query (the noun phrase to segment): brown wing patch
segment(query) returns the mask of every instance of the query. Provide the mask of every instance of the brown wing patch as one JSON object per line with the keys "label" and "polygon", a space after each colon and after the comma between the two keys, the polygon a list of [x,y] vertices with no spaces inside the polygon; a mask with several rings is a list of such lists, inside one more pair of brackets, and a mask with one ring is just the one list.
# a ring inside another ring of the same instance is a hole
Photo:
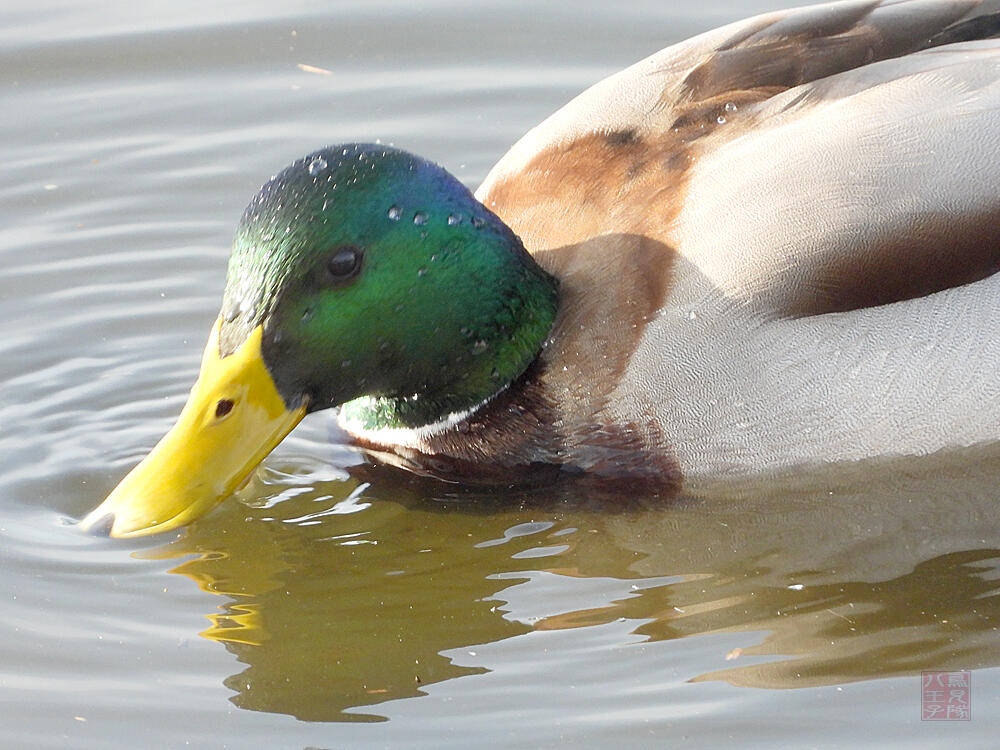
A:
{"label": "brown wing patch", "polygon": [[568,247],[602,235],[618,233],[645,236],[662,241],[683,203],[687,172],[694,157],[693,143],[719,126],[717,118],[725,113],[725,103],[720,101],[713,104],[717,111],[705,111],[700,119],[690,117],[665,133],[652,134],[633,129],[592,134],[547,148],[533,158],[523,169],[493,185],[483,202],[513,229],[531,252]]}
{"label": "brown wing patch", "polygon": [[[1000,207],[981,213],[962,217],[944,213],[915,216],[907,227],[887,227],[873,235],[874,227],[865,229],[863,245],[850,252],[832,254],[829,261],[817,265],[807,278],[795,280],[788,286],[791,292],[784,310],[789,316],[804,316],[866,308],[919,297],[986,278],[1000,270],[1000,237],[997,232],[1000,211]],[[793,277],[798,271],[792,268],[789,272]]]}
{"label": "brown wing patch", "polygon": [[692,68],[683,81],[680,92],[665,92],[664,105],[674,107],[728,95],[733,91],[783,90],[868,64],[954,41],[984,38],[996,35],[998,24],[993,13],[965,18],[979,10],[980,3],[973,0],[961,2],[931,4],[870,2],[862,4],[848,3],[807,8],[781,15],[771,22],[746,27]]}

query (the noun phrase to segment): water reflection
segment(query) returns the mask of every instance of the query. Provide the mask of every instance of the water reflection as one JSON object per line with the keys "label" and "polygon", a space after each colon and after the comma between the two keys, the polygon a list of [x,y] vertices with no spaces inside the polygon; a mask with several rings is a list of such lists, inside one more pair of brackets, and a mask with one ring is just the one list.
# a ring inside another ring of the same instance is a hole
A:
{"label": "water reflection", "polygon": [[789,481],[706,491],[665,508],[615,508],[573,497],[496,498],[449,495],[423,481],[401,481],[393,472],[359,467],[348,481],[297,481],[295,465],[273,468],[244,492],[244,502],[230,502],[182,538],[146,554],[187,559],[173,570],[226,599],[202,635],[222,643],[247,667],[225,681],[241,708],[290,714],[305,720],[378,720],[377,712],[346,710],[419,695],[428,684],[485,670],[453,663],[442,653],[518,636],[530,630],[584,628],[624,618],[649,642],[733,631],[747,634],[745,647],[718,656],[723,669],[686,677],[752,687],[785,688],[838,683],[938,669],[974,669],[998,664],[1000,545],[996,535],[1000,513],[995,499],[1000,457],[970,453],[959,461],[939,459],[836,471],[805,486]]}

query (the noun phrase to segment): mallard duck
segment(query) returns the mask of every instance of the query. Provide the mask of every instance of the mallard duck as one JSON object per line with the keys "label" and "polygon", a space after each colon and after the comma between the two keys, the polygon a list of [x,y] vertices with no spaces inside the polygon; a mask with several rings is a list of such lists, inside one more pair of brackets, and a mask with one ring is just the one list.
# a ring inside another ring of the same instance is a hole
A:
{"label": "mallard duck", "polygon": [[1000,53],[998,2],[916,0],[833,3],[757,16],[676,44],[595,85],[524,136],[495,166],[475,195],[441,167],[394,147],[352,144],[327,147],[299,159],[268,181],[247,207],[237,229],[221,311],[205,351],[201,372],[178,424],[82,524],[125,537],[187,524],[234,490],[307,412],[340,406],[339,423],[362,448],[410,470],[458,482],[512,484],[564,480],[644,492],[672,492],[712,480],[904,454],[917,455],[996,440],[1000,415],[995,377],[1000,363],[1000,248],[996,227],[1000,179]]}

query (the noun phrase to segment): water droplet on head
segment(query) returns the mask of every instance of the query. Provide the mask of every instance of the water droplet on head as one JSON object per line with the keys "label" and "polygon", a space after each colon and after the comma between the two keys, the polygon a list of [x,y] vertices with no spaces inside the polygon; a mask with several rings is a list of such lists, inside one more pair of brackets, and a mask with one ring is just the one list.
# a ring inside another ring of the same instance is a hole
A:
{"label": "water droplet on head", "polygon": [[476,228],[480,228],[484,226],[486,222],[482,219],[478,217],[472,216],[471,221],[472,225]]}
{"label": "water droplet on head", "polygon": [[307,321],[311,319],[313,315],[313,312],[311,308],[306,308],[303,312],[301,317],[303,321]]}
{"label": "water droplet on head", "polygon": [[387,214],[388,218],[392,221],[398,221],[401,217],[401,211],[399,207],[394,205],[389,208]]}
{"label": "water droplet on head", "polygon": [[480,354],[486,351],[488,347],[487,341],[479,339],[475,342],[471,348],[472,353],[476,355]]}
{"label": "water droplet on head", "polygon": [[422,277],[423,276],[427,273],[427,269],[423,267],[422,267],[418,269],[417,273],[418,277]]}
{"label": "water droplet on head", "polygon": [[317,157],[309,164],[308,169],[309,174],[313,176],[317,176],[327,169],[328,165],[327,161],[321,157]]}
{"label": "water droplet on head", "polygon": [[735,112],[738,108],[736,104],[732,102],[727,102],[725,105],[725,110],[728,112]]}
{"label": "water droplet on head", "polygon": [[716,119],[718,124],[724,124],[726,123],[726,119],[723,115],[719,115]]}
{"label": "water droplet on head", "polygon": [[426,224],[428,217],[426,213],[422,212],[417,212],[413,218],[413,223],[418,226]]}
{"label": "water droplet on head", "polygon": [[447,221],[448,225],[452,226],[460,224],[462,220],[461,216],[455,215],[453,214],[448,216]]}

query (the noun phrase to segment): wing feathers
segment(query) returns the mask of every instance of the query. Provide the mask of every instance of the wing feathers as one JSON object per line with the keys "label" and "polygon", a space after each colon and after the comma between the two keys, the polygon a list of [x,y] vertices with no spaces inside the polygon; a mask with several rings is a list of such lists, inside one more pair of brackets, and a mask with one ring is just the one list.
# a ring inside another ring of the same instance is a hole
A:
{"label": "wing feathers", "polygon": [[955,2],[911,1],[902,3],[862,2],[815,6],[789,12],[750,34],[738,33],[723,43],[688,73],[683,82],[682,101],[720,96],[729,90],[743,90],[776,86],[791,88],[868,64],[942,44],[990,37],[997,33],[996,12],[960,21],[980,5],[974,0]]}

